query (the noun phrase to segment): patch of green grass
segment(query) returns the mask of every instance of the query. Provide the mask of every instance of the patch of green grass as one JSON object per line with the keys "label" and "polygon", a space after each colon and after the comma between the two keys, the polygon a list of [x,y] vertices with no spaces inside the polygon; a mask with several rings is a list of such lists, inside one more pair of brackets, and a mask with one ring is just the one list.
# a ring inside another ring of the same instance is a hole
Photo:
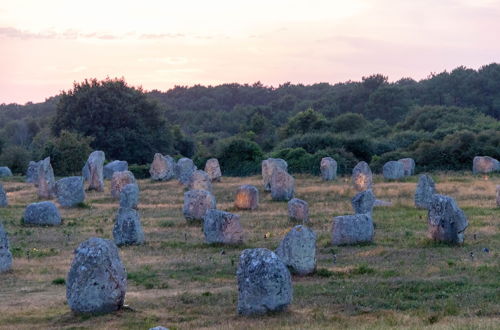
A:
{"label": "patch of green grass", "polygon": [[159,222],[158,226],[161,227],[166,228],[175,227],[176,223],[173,221],[165,220],[163,220]]}
{"label": "patch of green grass", "polygon": [[51,281],[53,282],[50,282],[54,285],[65,285],[66,283],[64,278],[57,278]]}
{"label": "patch of green grass", "polygon": [[129,271],[127,274],[127,280],[134,282],[134,284],[143,286],[147,289],[163,289],[168,288],[168,284],[160,279],[158,271],[152,269],[152,266],[147,265],[135,271]]}
{"label": "patch of green grass", "polygon": [[22,257],[31,258],[40,258],[54,256],[58,255],[60,252],[58,249],[54,248],[26,248],[19,246],[13,246],[15,247],[11,247],[11,253],[12,253],[14,257],[18,258]]}

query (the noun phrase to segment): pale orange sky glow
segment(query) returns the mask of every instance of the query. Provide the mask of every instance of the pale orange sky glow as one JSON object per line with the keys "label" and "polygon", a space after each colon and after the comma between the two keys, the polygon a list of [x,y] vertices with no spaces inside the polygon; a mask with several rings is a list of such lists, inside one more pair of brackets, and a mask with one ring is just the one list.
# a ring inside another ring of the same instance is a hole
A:
{"label": "pale orange sky glow", "polygon": [[362,76],[378,73],[387,74],[392,82],[406,76],[421,80],[433,72],[449,70],[461,65],[476,69],[482,65],[500,61],[500,44],[496,35],[500,29],[500,2],[484,0],[420,0],[374,0],[242,1],[227,0],[199,1],[62,1],[3,0],[0,4],[0,42],[1,48],[0,103],[38,102],[72,87],[72,83],[87,78],[124,77],[130,85],[166,91],[176,85],[213,85],[232,82],[253,83],[257,81],[274,86],[287,82],[309,84],[319,82],[335,83],[350,80],[360,80]]}

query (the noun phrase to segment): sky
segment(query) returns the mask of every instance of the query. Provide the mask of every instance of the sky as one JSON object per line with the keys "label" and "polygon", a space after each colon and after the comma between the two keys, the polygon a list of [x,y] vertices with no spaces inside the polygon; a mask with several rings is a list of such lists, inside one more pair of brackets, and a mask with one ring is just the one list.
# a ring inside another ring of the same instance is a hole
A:
{"label": "sky", "polygon": [[500,0],[288,0],[255,0],[249,1],[227,0],[132,0],[93,0],[79,1],[57,0],[0,0],[0,103],[41,102],[87,78],[124,77],[129,85],[165,91],[177,85],[216,85],[224,83],[253,83],[259,81],[266,85],[278,86],[286,82],[309,84],[324,82],[334,83],[355,80],[378,72],[388,76],[391,82],[409,76],[417,80],[425,78],[430,74],[452,69],[462,65],[475,69],[493,62],[500,62],[500,43],[497,38],[500,28]]}

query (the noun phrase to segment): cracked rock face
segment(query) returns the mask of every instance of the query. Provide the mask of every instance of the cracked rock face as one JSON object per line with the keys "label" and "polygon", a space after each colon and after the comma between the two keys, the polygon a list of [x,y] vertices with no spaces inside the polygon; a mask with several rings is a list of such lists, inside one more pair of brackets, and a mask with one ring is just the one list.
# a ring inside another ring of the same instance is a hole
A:
{"label": "cracked rock face", "polygon": [[211,181],[215,181],[220,182],[222,174],[218,160],[215,158],[210,158],[212,159],[208,159],[205,165],[205,172],[207,172],[211,180]]}
{"label": "cracked rock face", "polygon": [[276,168],[279,168],[287,172],[287,168],[288,166],[286,161],[282,159],[276,158],[269,158],[265,160],[263,160],[261,165],[263,182],[265,191],[271,191],[271,182],[273,173]]}
{"label": "cracked rock face", "polygon": [[337,175],[337,163],[333,158],[329,157],[325,157],[321,159],[320,166],[321,177],[323,181],[328,181],[335,180]]}
{"label": "cracked rock face", "polygon": [[464,233],[468,225],[468,220],[464,213],[458,206],[453,198],[444,195],[434,194],[429,206],[428,217],[428,237],[436,241],[457,244],[463,243],[464,239]]}
{"label": "cracked rock face", "polygon": [[316,268],[316,244],[317,236],[312,230],[307,227],[302,225],[298,225],[291,229],[286,235],[275,252],[287,266],[293,274],[302,275],[306,275],[314,272]]}
{"label": "cracked rock face", "polygon": [[354,168],[352,174],[352,181],[354,188],[358,191],[364,191],[372,188],[372,172],[370,168],[366,162],[362,161],[357,164]]}
{"label": "cracked rock face", "polygon": [[149,172],[152,180],[159,181],[167,181],[173,179],[175,176],[175,162],[173,158],[168,155],[164,156],[159,153],[155,153],[153,161],[151,164]]}
{"label": "cracked rock face", "polygon": [[0,221],[0,273],[10,270],[12,265],[12,255],[9,249],[9,242],[7,234],[3,227],[2,223]]}

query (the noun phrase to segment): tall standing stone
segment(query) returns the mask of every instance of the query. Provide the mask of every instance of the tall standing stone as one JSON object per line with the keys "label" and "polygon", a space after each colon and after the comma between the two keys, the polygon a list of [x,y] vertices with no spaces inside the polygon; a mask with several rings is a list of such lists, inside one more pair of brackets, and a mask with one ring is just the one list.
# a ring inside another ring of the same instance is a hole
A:
{"label": "tall standing stone", "polygon": [[173,158],[168,155],[164,156],[159,153],[155,153],[153,161],[151,164],[149,172],[152,180],[159,181],[165,181],[173,179],[175,176],[175,162]]}
{"label": "tall standing stone", "polygon": [[116,172],[127,171],[128,169],[128,162],[126,161],[115,160],[103,166],[103,175],[104,179],[111,179],[114,173]]}
{"label": "tall standing stone", "polygon": [[435,184],[433,180],[428,174],[423,174],[419,176],[418,183],[416,189],[414,201],[417,208],[428,209],[431,203],[433,195],[436,194]]}
{"label": "tall standing stone", "polygon": [[73,176],[60,179],[56,183],[56,194],[57,200],[61,206],[66,207],[74,207],[79,204],[84,202],[86,196],[85,195],[83,177],[79,176]]}
{"label": "tall standing stone", "polygon": [[363,191],[372,188],[372,172],[369,166],[366,162],[362,161],[357,164],[354,168],[352,172],[352,180],[354,187],[357,191]]}
{"label": "tall standing stone", "polygon": [[120,259],[118,250],[115,244],[109,240],[98,238],[91,238],[79,245],[74,253],[75,255],[71,265],[67,280],[66,295],[69,306],[73,312],[80,314],[95,313],[93,314],[108,313],[119,309],[123,306],[127,285],[127,276],[126,271]]}
{"label": "tall standing stone", "polygon": [[329,157],[324,157],[323,159],[322,157],[320,164],[320,168],[321,176],[323,181],[328,181],[335,180],[337,175],[337,163],[333,158]]}
{"label": "tall standing stone", "polygon": [[84,179],[88,180],[88,190],[95,190],[99,192],[104,191],[104,184],[103,167],[105,159],[105,155],[103,151],[93,151],[90,155],[84,167],[83,172]]}
{"label": "tall standing stone", "polygon": [[192,160],[188,158],[183,158],[179,159],[175,167],[175,172],[176,176],[180,183],[184,185],[188,185],[190,181],[191,176],[196,169],[197,169]]}
{"label": "tall standing stone", "polygon": [[428,237],[436,241],[458,244],[464,243],[464,233],[469,224],[463,211],[458,206],[453,198],[444,195],[434,194],[429,207],[428,216]]}
{"label": "tall standing stone", "polygon": [[346,245],[372,242],[374,234],[374,228],[372,218],[367,214],[358,214],[354,215],[337,216],[333,218],[332,229],[332,245]]}
{"label": "tall standing stone", "polygon": [[269,158],[265,160],[263,160],[261,165],[264,188],[265,191],[271,191],[271,181],[273,173],[276,168],[279,168],[287,172],[287,169],[288,165],[286,161],[282,159],[276,158]]}
{"label": "tall standing stone", "polygon": [[239,244],[243,242],[243,229],[240,223],[240,217],[234,214],[214,209],[208,209],[203,218],[203,230],[206,243]]}
{"label": "tall standing stone", "polygon": [[307,227],[302,225],[298,225],[291,229],[280,243],[280,244],[275,252],[281,259],[293,274],[306,275],[314,272],[316,268],[316,244],[317,236],[312,230]]}
{"label": "tall standing stone", "polygon": [[295,187],[295,179],[283,169],[279,167],[276,167],[272,175],[271,180],[271,196],[273,200],[278,201],[288,201],[294,197]]}
{"label": "tall standing stone", "polygon": [[403,164],[404,176],[411,176],[414,174],[415,170],[415,161],[411,158],[402,158],[404,159],[400,159],[397,161]]}
{"label": "tall standing stone", "polygon": [[115,172],[113,175],[111,182],[111,194],[113,198],[118,199],[120,198],[120,194],[124,187],[129,184],[136,184],[136,181],[134,176],[132,172],[128,171],[124,171],[120,172]]}
{"label": "tall standing stone", "polygon": [[0,273],[10,270],[12,265],[12,255],[9,248],[9,243],[8,236],[6,232],[3,227],[2,223],[0,221]]}
{"label": "tall standing stone", "polygon": [[195,170],[190,177],[188,186],[190,190],[204,190],[212,192],[212,181],[209,176],[205,171],[199,170]]}
{"label": "tall standing stone", "polygon": [[144,243],[144,235],[141,224],[140,220],[140,216],[137,210],[129,208],[120,207],[114,224],[113,233],[114,241],[117,246],[130,245],[139,245]]}
{"label": "tall standing stone", "polygon": [[273,252],[264,248],[258,248],[254,249],[247,249],[242,252],[240,256],[237,272],[238,292],[238,314],[243,315],[258,315],[285,310],[292,300],[293,291],[290,273],[283,261]]}
{"label": "tall standing stone", "polygon": [[211,180],[214,181],[220,182],[222,174],[218,160],[215,158],[211,158],[206,161],[205,168],[205,172],[207,172]]}
{"label": "tall standing stone", "polygon": [[288,216],[290,221],[295,222],[305,223],[309,222],[309,210],[308,203],[305,201],[300,199],[294,198],[288,202]]}
{"label": "tall standing stone", "polygon": [[23,224],[46,226],[61,225],[61,217],[59,212],[56,206],[53,202],[49,201],[43,201],[45,202],[33,203],[28,205],[25,210],[23,216]]}
{"label": "tall standing stone", "polygon": [[36,162],[34,161],[30,161],[26,172],[26,182],[30,183],[34,183],[37,187],[38,183],[38,167],[40,166],[41,162],[41,161]]}
{"label": "tall standing stone", "polygon": [[356,214],[368,214],[371,216],[374,205],[376,200],[374,195],[372,189],[368,189],[355,195],[351,201],[352,205],[353,208]]}
{"label": "tall standing stone", "polygon": [[9,167],[2,166],[1,168],[0,166],[0,178],[3,177],[11,177],[12,175],[12,173]]}
{"label": "tall standing stone", "polygon": [[497,171],[500,171],[500,163],[497,159],[487,156],[476,156],[473,160],[473,174],[485,174]]}
{"label": "tall standing stone", "polygon": [[188,222],[192,222],[198,220],[202,220],[205,215],[208,209],[216,209],[216,201],[214,196],[209,192],[205,190],[193,190],[185,192],[184,197],[183,214]]}
{"label": "tall standing stone", "polygon": [[403,178],[405,175],[404,166],[402,162],[396,161],[388,161],[390,162],[386,162],[383,166],[383,175],[385,179],[391,180],[395,180]]}
{"label": "tall standing stone", "polygon": [[496,203],[497,207],[500,207],[500,185],[497,185],[496,188]]}
{"label": "tall standing stone", "polygon": [[129,208],[136,209],[138,205],[139,201],[139,195],[140,193],[139,188],[137,184],[127,184],[122,190],[120,193],[120,207],[125,208]]}
{"label": "tall standing stone", "polygon": [[44,199],[50,199],[55,197],[55,182],[54,173],[50,161],[50,156],[42,160],[38,169],[38,197]]}
{"label": "tall standing stone", "polygon": [[0,207],[7,207],[8,205],[8,199],[5,191],[2,184],[0,182]]}
{"label": "tall standing stone", "polygon": [[258,191],[256,187],[252,185],[243,185],[238,188],[236,192],[234,206],[239,209],[248,209],[253,210],[258,208],[259,202],[259,195]]}

